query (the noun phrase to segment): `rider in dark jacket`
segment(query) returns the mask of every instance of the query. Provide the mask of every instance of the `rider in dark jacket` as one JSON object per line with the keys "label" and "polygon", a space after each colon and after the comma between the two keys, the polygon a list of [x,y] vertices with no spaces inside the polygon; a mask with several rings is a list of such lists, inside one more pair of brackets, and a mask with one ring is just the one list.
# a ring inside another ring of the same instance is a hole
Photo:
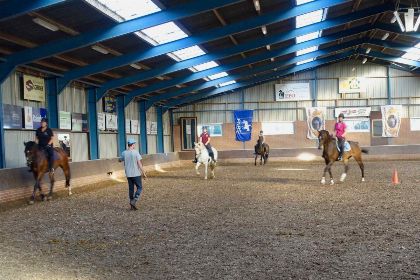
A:
{"label": "rider in dark jacket", "polygon": [[53,132],[48,126],[48,122],[47,118],[42,118],[41,123],[41,127],[39,127],[36,131],[36,142],[39,146],[40,150],[44,150],[46,151],[48,160],[49,166],[48,166],[51,173],[53,173],[54,172],[53,163],[54,158],[53,157],[54,150],[53,149],[53,136],[54,136]]}

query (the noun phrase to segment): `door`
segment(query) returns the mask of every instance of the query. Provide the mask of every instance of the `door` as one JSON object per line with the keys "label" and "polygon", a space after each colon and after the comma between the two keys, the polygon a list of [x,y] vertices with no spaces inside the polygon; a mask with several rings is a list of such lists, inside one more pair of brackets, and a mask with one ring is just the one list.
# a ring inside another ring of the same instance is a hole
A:
{"label": "door", "polygon": [[193,146],[197,139],[197,118],[195,117],[182,117],[180,118],[181,126],[181,150],[193,150]]}

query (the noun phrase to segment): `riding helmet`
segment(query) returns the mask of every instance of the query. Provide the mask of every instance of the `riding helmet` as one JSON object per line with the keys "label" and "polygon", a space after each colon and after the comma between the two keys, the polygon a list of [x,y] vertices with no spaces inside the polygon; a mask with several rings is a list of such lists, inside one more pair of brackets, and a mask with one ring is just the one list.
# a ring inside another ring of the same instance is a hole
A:
{"label": "riding helmet", "polygon": [[41,122],[45,122],[48,123],[48,119],[44,117],[41,119]]}
{"label": "riding helmet", "polygon": [[340,118],[341,116],[344,120],[345,117],[343,113],[340,113],[338,117]]}

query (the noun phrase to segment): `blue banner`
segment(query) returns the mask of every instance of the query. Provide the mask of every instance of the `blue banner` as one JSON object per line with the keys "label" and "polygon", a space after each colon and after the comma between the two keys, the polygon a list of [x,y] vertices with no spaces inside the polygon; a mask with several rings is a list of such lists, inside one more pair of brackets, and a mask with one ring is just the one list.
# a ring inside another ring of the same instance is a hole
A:
{"label": "blue banner", "polygon": [[250,141],[251,139],[252,127],[253,111],[251,110],[238,110],[234,111],[235,130],[236,136],[236,141]]}

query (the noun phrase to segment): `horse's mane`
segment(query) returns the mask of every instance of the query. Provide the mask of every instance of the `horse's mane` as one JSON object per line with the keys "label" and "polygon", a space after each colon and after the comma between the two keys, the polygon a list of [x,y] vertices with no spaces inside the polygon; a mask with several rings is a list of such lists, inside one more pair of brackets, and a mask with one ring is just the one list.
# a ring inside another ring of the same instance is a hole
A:
{"label": "horse's mane", "polygon": [[38,144],[34,141],[29,141],[24,143],[26,148],[26,149],[31,150],[29,149],[37,148],[38,146]]}

